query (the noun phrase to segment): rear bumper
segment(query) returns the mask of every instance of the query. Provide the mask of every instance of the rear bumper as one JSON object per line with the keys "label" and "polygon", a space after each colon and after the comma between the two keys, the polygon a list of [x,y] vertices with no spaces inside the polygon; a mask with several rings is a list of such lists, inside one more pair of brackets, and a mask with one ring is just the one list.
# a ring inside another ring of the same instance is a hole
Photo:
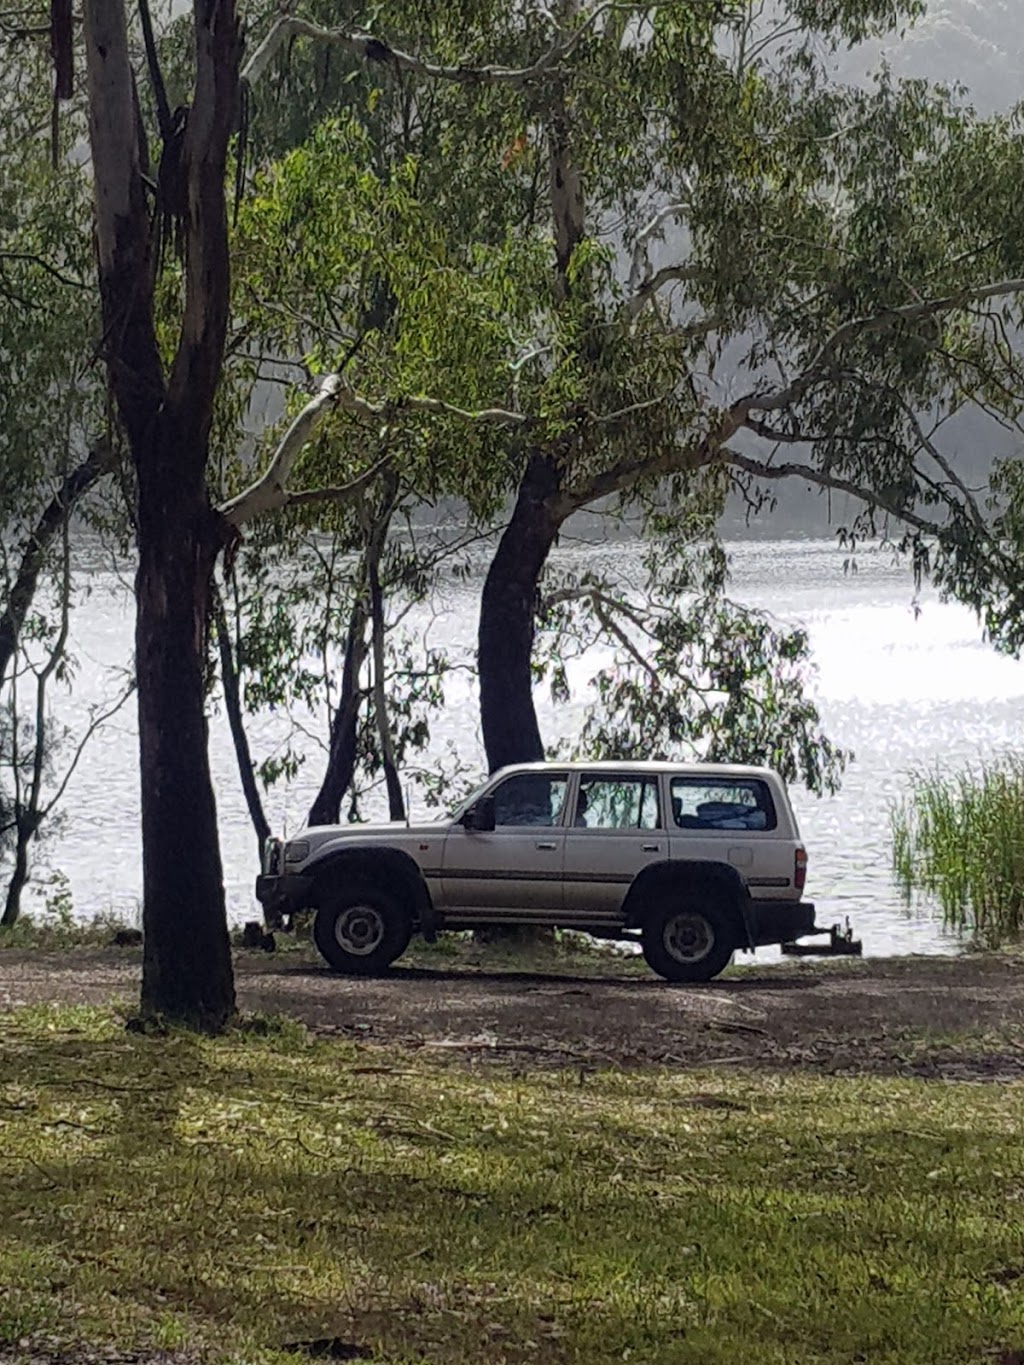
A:
{"label": "rear bumper", "polygon": [[314,883],[312,876],[296,873],[262,874],[256,878],[255,895],[263,908],[265,921],[269,927],[280,927],[283,918],[307,907],[310,903]]}
{"label": "rear bumper", "polygon": [[751,926],[755,946],[784,943],[793,941],[815,930],[815,906],[812,902],[764,901],[753,900],[750,904]]}

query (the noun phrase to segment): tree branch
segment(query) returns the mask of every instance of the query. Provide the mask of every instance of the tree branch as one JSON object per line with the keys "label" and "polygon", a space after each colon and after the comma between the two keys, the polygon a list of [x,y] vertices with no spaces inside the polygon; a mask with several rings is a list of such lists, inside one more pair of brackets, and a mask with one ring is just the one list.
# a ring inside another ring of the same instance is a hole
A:
{"label": "tree branch", "polygon": [[104,350],[117,403],[134,451],[147,439],[154,406],[165,396],[164,378],[153,318],[152,262],[150,221],[141,172],[134,89],[123,0],[90,0],[85,9],[85,35],[90,139],[95,208],[95,233],[104,330]]}
{"label": "tree branch", "polygon": [[842,477],[796,462],[773,464],[750,457],[723,445],[717,454],[720,462],[760,478],[776,481],[789,478],[799,478],[820,487],[848,494],[863,503],[931,535],[939,534],[942,528],[936,523],[887,498],[885,494],[862,486]]}
{"label": "tree branch", "polygon": [[339,390],[337,401],[339,407],[355,415],[376,420],[392,418],[404,411],[422,412],[438,415],[449,415],[468,421],[499,425],[526,426],[538,420],[517,411],[497,407],[478,410],[467,410],[434,397],[420,396],[405,396],[390,400],[372,400],[358,395],[350,389],[342,386]]}
{"label": "tree branch", "polygon": [[35,594],[39,576],[51,543],[74,506],[97,481],[114,468],[115,460],[112,449],[104,442],[91,451],[87,458],[67,475],[38,518],[34,529],[23,547],[16,577],[0,618],[0,685],[5,680],[11,660],[17,649],[22,627]]}
{"label": "tree branch", "polygon": [[182,435],[183,454],[204,461],[213,401],[222,366],[230,299],[230,270],[225,182],[227,147],[236,121],[238,105],[238,69],[241,53],[241,41],[234,5],[226,0],[194,0],[196,59],[195,92],[186,127],[182,154],[187,184],[185,299],[180,336],[168,385],[168,401],[176,415]]}
{"label": "tree branch", "polygon": [[542,79],[570,54],[586,33],[594,27],[605,12],[617,7],[613,2],[597,6],[570,35],[555,43],[532,65],[516,68],[495,65],[473,66],[449,66],[431,63],[392,47],[377,36],[361,30],[342,27],[327,29],[293,15],[286,15],[276,20],[243,69],[241,78],[252,86],[261,78],[277,51],[293,38],[302,37],[340,47],[364,59],[427,78],[471,86],[503,84],[513,87],[522,87]]}
{"label": "tree branch", "polygon": [[699,278],[703,272],[698,267],[690,265],[675,265],[660,268],[641,283],[636,292],[626,301],[625,308],[626,316],[631,321],[637,317],[649,301],[667,284],[680,281],[691,281]]}
{"label": "tree branch", "polygon": [[286,484],[296,459],[310,438],[323,415],[336,405],[343,382],[338,374],[329,374],[323,378],[318,392],[301,410],[284,433],[264,473],[240,493],[221,505],[220,512],[232,525],[239,527],[266,512],[278,509],[288,504]]}
{"label": "tree branch", "polygon": [[921,301],[851,320],[838,327],[822,345],[808,366],[787,386],[772,393],[750,393],[736,405],[746,410],[776,411],[790,406],[799,400],[816,381],[826,373],[834,356],[851,339],[867,334],[883,332],[903,322],[911,322],[964,307],[970,303],[1024,292],[1024,279],[1011,279],[972,288],[967,288],[947,296]]}

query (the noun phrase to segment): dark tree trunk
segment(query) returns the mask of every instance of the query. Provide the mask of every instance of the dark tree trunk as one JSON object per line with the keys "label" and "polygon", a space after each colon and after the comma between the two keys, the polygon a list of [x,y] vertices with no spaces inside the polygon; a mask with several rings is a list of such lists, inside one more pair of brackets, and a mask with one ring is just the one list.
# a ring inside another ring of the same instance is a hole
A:
{"label": "dark tree trunk", "polygon": [[397,493],[397,477],[390,471],[384,475],[385,490],[381,511],[370,529],[366,553],[366,579],[370,602],[371,632],[373,663],[373,700],[381,763],[384,774],[389,806],[389,818],[394,821],[406,820],[406,810],[395,755],[388,714],[385,673],[385,641],[386,629],[383,591],[380,579],[380,566]]}
{"label": "dark tree trunk", "polygon": [[0,927],[12,927],[19,918],[21,906],[21,896],[28,879],[28,845],[31,838],[31,831],[25,828],[19,823],[17,827],[14,865],[11,872],[6,894],[3,912],[0,916]]}
{"label": "dark tree trunk", "polygon": [[357,753],[358,715],[360,701],[359,676],[366,657],[367,610],[361,594],[356,600],[349,622],[341,691],[331,730],[331,744],[327,767],[319,790],[309,812],[308,823],[313,826],[339,822],[341,803],[353,782]]}
{"label": "dark tree trunk", "polygon": [[40,515],[32,532],[23,547],[17,573],[7,601],[0,616],[0,684],[5,679],[19,641],[22,627],[33,600],[39,577],[49,549],[74,506],[94,484],[113,468],[113,456],[109,447],[103,446],[91,452],[85,460],[68,474]]}
{"label": "dark tree trunk", "polygon": [[264,845],[271,832],[262,801],[245,729],[238,674],[232,649],[227,618],[222,599],[214,587],[212,596],[226,712],[238,766],[240,780],[257,841],[257,866],[261,863]]}
{"label": "dark tree trunk", "polygon": [[174,223],[184,247],[184,296],[178,344],[166,375],[154,324],[154,237],[142,166],[136,96],[124,0],[89,0],[83,11],[98,268],[108,374],[136,468],[138,488],[138,568],[136,578],[136,667],[139,712],[145,942],[141,1002],[143,1014],[162,1015],[204,1030],[218,1029],[233,1015],[235,1004],[216,816],[207,751],[204,680],[206,633],[214,559],[222,543],[220,523],[210,507],[204,482],[214,401],[221,375],[230,299],[230,268],[225,190],[227,148],[237,117],[241,45],[234,0],[192,0],[196,79],[178,158],[181,214]]}
{"label": "dark tree trunk", "polygon": [[548,456],[533,455],[524,473],[511,520],[501,537],[483,586],[478,635],[478,660],[482,732],[489,768],[492,772],[506,764],[543,760],[544,751],[533,699],[532,657],[539,579],[562,522],[550,505],[559,488],[559,470]]}
{"label": "dark tree trunk", "polygon": [[167,410],[156,422],[151,447],[135,451],[139,478],[136,664],[138,691],[143,859],[143,917],[144,947],[142,1003],[143,1014],[164,1014],[204,1030],[220,1029],[235,1011],[235,1000],[215,808],[208,756],[204,677],[213,565],[222,541],[217,517],[209,505],[203,475],[205,461],[183,450]]}

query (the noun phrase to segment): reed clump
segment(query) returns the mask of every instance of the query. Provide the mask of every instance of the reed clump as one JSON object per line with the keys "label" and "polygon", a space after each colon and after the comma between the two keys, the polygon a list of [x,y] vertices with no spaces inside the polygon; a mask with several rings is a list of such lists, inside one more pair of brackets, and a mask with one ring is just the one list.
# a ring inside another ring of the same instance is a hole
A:
{"label": "reed clump", "polygon": [[1021,937],[1024,926],[1024,758],[1012,755],[952,773],[930,770],[913,774],[910,792],[891,811],[893,869],[907,905],[924,900],[937,906],[946,927],[987,947],[996,947]]}

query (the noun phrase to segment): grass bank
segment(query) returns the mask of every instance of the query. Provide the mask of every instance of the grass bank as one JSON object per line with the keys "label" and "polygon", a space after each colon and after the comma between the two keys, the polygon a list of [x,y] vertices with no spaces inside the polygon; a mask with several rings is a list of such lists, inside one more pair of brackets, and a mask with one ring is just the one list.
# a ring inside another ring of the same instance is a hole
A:
{"label": "grass bank", "polygon": [[1024,1346],[1024,1150],[1024,1087],[656,1070],[588,1074],[446,1064],[440,1054],[312,1040],[298,1025],[268,1023],[215,1040],[131,1036],[109,1010],[36,1008],[0,1016],[0,1356],[47,1337],[183,1351],[254,1365],[327,1357],[384,1362],[730,1362],[947,1362],[1017,1359]]}

